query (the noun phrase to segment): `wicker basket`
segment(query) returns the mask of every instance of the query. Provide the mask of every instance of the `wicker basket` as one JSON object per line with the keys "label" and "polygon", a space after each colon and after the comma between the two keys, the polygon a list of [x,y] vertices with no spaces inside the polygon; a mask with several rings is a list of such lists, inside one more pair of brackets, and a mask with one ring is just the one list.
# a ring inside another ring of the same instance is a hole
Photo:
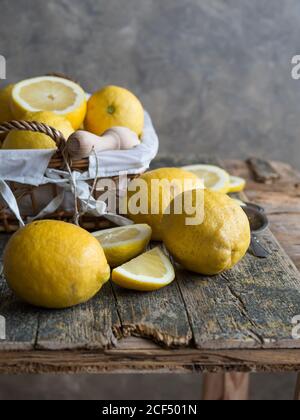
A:
{"label": "wicker basket", "polygon": [[[48,167],[54,169],[83,172],[88,171],[89,163],[89,158],[75,161],[71,160],[66,151],[66,140],[61,132],[42,123],[22,121],[13,121],[0,125],[0,134],[6,134],[12,130],[31,131],[46,134],[54,140],[57,146],[57,151],[52,158]],[[12,191],[19,206],[21,206],[22,200],[26,200],[27,206],[29,202],[31,207],[26,212],[21,214],[22,218],[25,222],[30,218],[35,217],[39,211],[37,204],[37,196],[40,191],[40,187],[12,182],[7,182]],[[5,232],[10,233],[19,229],[20,224],[3,199],[0,198],[0,232]],[[86,214],[79,217],[76,221],[79,225],[90,231],[111,227],[113,223],[101,216],[97,217]],[[55,219],[70,222],[74,222],[74,212],[66,211],[62,209],[52,214],[47,215],[47,219]],[[49,202],[59,194],[59,188],[53,184],[49,185]],[[93,189],[93,197],[97,199],[97,190]],[[92,180],[90,185],[96,185],[96,180]],[[134,179],[137,175],[128,176],[129,179]],[[117,182],[117,177],[113,179]]]}

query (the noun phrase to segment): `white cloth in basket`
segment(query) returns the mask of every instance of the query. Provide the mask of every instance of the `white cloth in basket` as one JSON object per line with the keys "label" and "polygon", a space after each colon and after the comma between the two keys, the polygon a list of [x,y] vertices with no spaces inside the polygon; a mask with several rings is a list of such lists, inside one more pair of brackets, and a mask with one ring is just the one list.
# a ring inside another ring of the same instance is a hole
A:
{"label": "white cloth in basket", "polygon": [[[89,161],[89,169],[86,173],[73,172],[71,180],[70,173],[52,169],[47,169],[54,152],[53,150],[0,150],[0,194],[22,225],[24,224],[20,215],[20,211],[15,198],[6,181],[12,181],[23,184],[28,184],[34,186],[39,186],[47,184],[56,184],[61,188],[61,192],[56,198],[46,205],[43,209],[35,218],[44,217],[58,209],[62,205],[70,206],[70,192],[74,195],[74,183],[75,181],[77,197],[84,205],[88,204],[86,213],[95,214],[96,209],[98,215],[104,215],[111,219],[115,215],[107,214],[105,203],[100,203],[90,198],[90,188],[87,182],[88,181],[97,177],[101,178],[117,176],[121,173],[126,173],[132,175],[141,173],[148,169],[151,162],[158,153],[159,141],[151,120],[150,116],[145,110],[145,125],[141,144],[132,150],[118,151],[107,151],[97,155],[90,156]],[[121,224],[125,222],[124,218],[117,217],[114,221]]]}

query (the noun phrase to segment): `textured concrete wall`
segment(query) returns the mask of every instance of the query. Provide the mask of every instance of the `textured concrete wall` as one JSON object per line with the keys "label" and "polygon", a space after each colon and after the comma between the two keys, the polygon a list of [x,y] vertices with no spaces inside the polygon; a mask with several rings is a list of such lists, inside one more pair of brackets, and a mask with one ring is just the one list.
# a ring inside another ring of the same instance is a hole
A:
{"label": "textured concrete wall", "polygon": [[0,53],[7,57],[9,82],[54,70],[66,72],[81,81],[87,90],[91,91],[109,83],[124,85],[136,92],[152,115],[161,139],[161,152],[213,153],[225,157],[243,157],[254,154],[285,160],[299,166],[300,162],[300,83],[291,79],[291,57],[299,52],[300,0],[82,0],[0,0]]}

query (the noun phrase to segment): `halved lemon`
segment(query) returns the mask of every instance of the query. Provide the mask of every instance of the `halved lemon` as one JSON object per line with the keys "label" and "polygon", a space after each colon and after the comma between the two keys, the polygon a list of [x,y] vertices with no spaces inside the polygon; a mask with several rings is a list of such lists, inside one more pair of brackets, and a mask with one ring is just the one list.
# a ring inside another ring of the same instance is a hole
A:
{"label": "halved lemon", "polygon": [[142,253],[146,248],[151,239],[152,231],[151,227],[146,224],[138,224],[136,225],[132,225],[104,230],[92,234],[99,241],[103,248],[110,267],[116,267],[132,259]]}
{"label": "halved lemon", "polygon": [[145,253],[125,264],[113,270],[112,275],[112,281],[123,288],[140,291],[152,291],[160,289],[170,284],[175,278],[175,272],[171,262],[168,257],[164,254],[160,248],[155,248]]}
{"label": "halved lemon", "polygon": [[15,117],[19,119],[23,118],[24,114],[27,112],[50,111],[56,114],[63,116],[69,120],[75,130],[79,129],[83,122],[86,114],[87,104],[86,94],[78,84],[69,80],[57,77],[45,76],[25,80],[16,84],[12,91],[11,107]]}
{"label": "halved lemon", "polygon": [[213,191],[227,193],[229,188],[230,182],[230,175],[224,170],[216,166],[210,165],[204,165],[201,164],[197,165],[186,166],[181,169],[191,172],[203,180],[205,188]]}
{"label": "halved lemon", "polygon": [[240,192],[244,190],[246,185],[246,181],[243,178],[235,176],[231,176],[230,179],[229,193]]}

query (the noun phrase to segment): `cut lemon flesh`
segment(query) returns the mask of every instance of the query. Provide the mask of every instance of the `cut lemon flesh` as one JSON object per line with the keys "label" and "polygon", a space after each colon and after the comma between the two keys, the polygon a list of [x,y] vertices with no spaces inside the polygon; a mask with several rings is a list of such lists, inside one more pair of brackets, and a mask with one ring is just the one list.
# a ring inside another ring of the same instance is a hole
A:
{"label": "cut lemon flesh", "polygon": [[43,109],[47,111],[54,111],[59,112],[67,110],[70,106],[70,104],[74,104],[76,100],[76,94],[72,88],[61,83],[61,82],[45,80],[44,81],[36,82],[35,84],[27,85],[21,88],[19,94],[23,101],[30,105],[33,109]]}
{"label": "cut lemon flesh", "polygon": [[154,249],[145,253],[125,264],[113,270],[112,275],[112,281],[122,287],[129,289],[141,291],[152,291],[157,290],[171,283],[175,278],[175,272],[172,264],[168,257],[162,252],[160,248],[154,248]]}
{"label": "cut lemon flesh", "polygon": [[72,81],[57,77],[45,76],[25,80],[15,85],[12,92],[12,109],[16,118],[22,118],[26,112],[50,111],[66,117],[71,123],[75,130],[81,126],[85,117],[87,106],[86,94],[80,86]]}
{"label": "cut lemon flesh", "polygon": [[146,224],[139,224],[135,225],[131,225],[118,228],[108,229],[93,233],[93,236],[99,241],[102,246],[109,264],[112,267],[116,267],[128,261],[142,253],[146,248],[151,239],[152,231],[151,227]]}
{"label": "cut lemon flesh", "polygon": [[244,190],[246,185],[246,181],[242,178],[241,177],[231,176],[230,179],[229,193],[240,192]]}
{"label": "cut lemon flesh", "polygon": [[186,166],[181,169],[191,172],[200,178],[204,183],[205,188],[213,191],[227,193],[229,188],[230,182],[230,177],[228,173],[224,170],[216,166],[210,165],[192,165],[190,166]]}

